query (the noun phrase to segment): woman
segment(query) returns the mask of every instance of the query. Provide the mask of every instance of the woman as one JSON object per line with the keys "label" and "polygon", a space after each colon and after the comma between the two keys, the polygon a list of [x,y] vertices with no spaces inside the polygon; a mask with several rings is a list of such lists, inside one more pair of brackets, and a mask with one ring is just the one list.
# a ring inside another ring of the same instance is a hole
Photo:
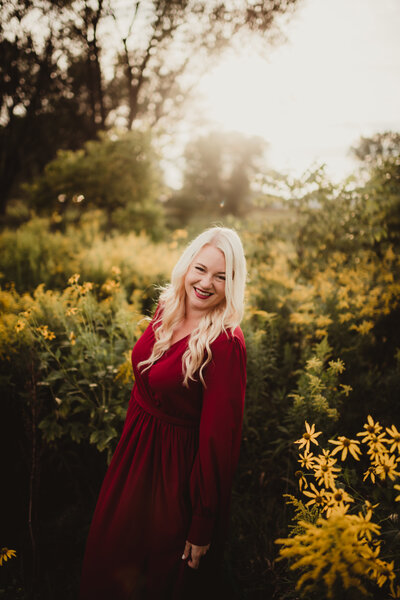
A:
{"label": "woman", "polygon": [[233,230],[217,227],[204,231],[186,249],[173,270],[171,284],[163,290],[153,319],[133,349],[132,358],[135,381],[122,435],[104,480],[88,538],[81,584],[81,600],[105,600],[168,599],[220,597],[218,574],[226,530],[232,479],[238,459],[246,379],[246,353],[243,335],[239,326],[243,313],[246,266],[241,241]]}

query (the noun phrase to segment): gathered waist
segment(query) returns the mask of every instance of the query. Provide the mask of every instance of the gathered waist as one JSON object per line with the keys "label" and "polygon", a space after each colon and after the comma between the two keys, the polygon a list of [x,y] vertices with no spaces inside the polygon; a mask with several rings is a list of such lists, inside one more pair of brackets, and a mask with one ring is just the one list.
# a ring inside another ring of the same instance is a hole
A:
{"label": "gathered waist", "polygon": [[191,428],[199,428],[199,421],[191,419],[170,415],[160,410],[155,407],[151,406],[147,403],[141,398],[140,394],[135,385],[135,389],[133,395],[133,400],[146,412],[156,418],[167,423],[174,425]]}

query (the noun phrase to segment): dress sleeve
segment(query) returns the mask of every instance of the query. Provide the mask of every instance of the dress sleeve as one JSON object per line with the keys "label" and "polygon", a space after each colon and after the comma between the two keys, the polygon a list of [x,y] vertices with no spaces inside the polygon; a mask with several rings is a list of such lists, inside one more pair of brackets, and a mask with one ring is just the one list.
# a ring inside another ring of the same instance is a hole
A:
{"label": "dress sleeve", "polygon": [[196,545],[207,545],[211,540],[217,520],[225,520],[228,513],[233,476],[238,462],[243,414],[246,379],[246,352],[243,337],[240,331],[241,337],[219,337],[212,346],[212,359],[205,369],[204,377],[206,385],[203,394],[203,400],[199,434],[199,445],[190,477],[190,492],[192,507],[192,519],[187,540]]}

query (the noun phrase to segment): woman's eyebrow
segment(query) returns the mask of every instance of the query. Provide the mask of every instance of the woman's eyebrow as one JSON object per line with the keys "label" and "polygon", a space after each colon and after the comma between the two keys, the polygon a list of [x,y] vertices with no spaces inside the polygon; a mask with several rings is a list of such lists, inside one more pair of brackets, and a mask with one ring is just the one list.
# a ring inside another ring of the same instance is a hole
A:
{"label": "woman's eyebrow", "polygon": [[[204,269],[208,270],[207,266],[199,262],[195,263],[199,266],[203,267]],[[225,275],[225,271],[220,271],[215,274],[221,274]]]}

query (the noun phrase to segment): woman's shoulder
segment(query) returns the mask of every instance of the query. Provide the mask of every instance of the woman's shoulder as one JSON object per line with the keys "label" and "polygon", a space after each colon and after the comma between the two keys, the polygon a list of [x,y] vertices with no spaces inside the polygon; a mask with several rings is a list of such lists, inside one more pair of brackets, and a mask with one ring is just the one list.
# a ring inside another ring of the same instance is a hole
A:
{"label": "woman's shoulder", "polygon": [[246,349],[244,336],[241,328],[238,326],[232,331],[231,329],[221,332],[216,339],[212,342],[211,347],[213,349],[221,349],[225,348],[229,346],[233,343],[245,350]]}
{"label": "woman's shoulder", "polygon": [[247,355],[244,337],[241,329],[238,325],[233,331],[231,330],[221,332],[215,340],[210,345],[212,356],[210,364],[211,368],[225,369],[245,367],[247,360]]}

